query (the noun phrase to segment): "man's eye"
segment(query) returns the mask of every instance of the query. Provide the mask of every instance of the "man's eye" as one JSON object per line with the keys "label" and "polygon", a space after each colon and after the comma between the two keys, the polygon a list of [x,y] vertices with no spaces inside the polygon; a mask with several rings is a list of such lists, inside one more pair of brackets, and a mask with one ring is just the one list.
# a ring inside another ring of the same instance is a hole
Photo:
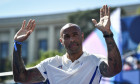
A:
{"label": "man's eye", "polygon": [[69,38],[69,36],[64,36],[64,38]]}

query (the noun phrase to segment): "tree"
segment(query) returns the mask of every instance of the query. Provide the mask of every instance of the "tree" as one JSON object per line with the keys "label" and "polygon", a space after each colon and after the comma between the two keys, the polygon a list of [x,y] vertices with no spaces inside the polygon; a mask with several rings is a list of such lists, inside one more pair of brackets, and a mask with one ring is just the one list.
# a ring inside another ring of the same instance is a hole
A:
{"label": "tree", "polygon": [[[95,29],[95,27],[92,22],[91,19],[93,19],[93,18],[97,20],[98,22],[100,18],[100,14],[98,13],[100,13],[100,9],[96,9],[94,10],[79,11],[75,12],[68,16],[68,19],[70,23],[74,23],[80,26],[82,31],[84,32],[85,39],[94,29]],[[125,15],[125,11],[123,9],[121,13],[123,14],[121,15]],[[111,10],[111,12],[115,9],[117,8],[111,8],[110,12]]]}
{"label": "tree", "polygon": [[140,6],[139,6],[136,11],[136,14],[140,15]]}
{"label": "tree", "polygon": [[65,53],[63,52],[61,53],[57,51],[48,51],[44,52],[40,51],[40,58],[36,61],[32,63],[27,64],[26,66],[28,67],[32,67],[38,64],[45,59],[56,56],[57,55],[61,56]]}

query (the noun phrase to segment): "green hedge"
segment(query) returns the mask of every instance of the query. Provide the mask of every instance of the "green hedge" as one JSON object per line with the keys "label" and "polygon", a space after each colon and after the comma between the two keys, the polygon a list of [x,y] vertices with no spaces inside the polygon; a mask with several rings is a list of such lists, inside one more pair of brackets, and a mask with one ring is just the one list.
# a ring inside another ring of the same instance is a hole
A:
{"label": "green hedge", "polygon": [[62,56],[64,53],[65,52],[61,53],[63,52],[53,51],[45,51],[47,52],[40,51],[40,58],[36,61],[32,63],[27,64],[26,67],[32,67],[38,64],[43,60],[57,55]]}

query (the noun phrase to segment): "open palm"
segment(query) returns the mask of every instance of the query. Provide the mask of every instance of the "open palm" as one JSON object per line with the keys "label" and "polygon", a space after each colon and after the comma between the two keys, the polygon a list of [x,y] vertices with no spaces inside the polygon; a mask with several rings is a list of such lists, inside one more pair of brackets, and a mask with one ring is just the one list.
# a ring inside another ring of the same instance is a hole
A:
{"label": "open palm", "polygon": [[21,29],[17,32],[14,38],[14,40],[19,41],[17,42],[22,42],[26,40],[28,37],[33,31],[35,27],[35,20],[32,20],[30,19],[26,27],[25,28],[26,20],[23,21]]}
{"label": "open palm", "polygon": [[110,18],[110,8],[108,7],[106,6],[108,5],[104,5],[100,10],[100,20],[97,24],[97,21],[94,19],[92,19],[92,20],[96,27],[100,30],[105,34],[105,33],[110,34],[111,33],[110,26],[111,25]]}

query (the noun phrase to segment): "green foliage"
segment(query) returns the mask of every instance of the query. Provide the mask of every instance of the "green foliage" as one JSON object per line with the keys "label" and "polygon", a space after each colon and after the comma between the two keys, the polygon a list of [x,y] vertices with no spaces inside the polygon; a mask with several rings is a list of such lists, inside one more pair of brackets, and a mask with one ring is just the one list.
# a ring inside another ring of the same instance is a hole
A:
{"label": "green foliage", "polygon": [[139,6],[136,11],[136,14],[140,15],[140,6]]}
{"label": "green foliage", "polygon": [[[68,19],[70,23],[74,23],[80,26],[82,31],[83,32],[84,32],[85,39],[95,28],[95,27],[91,20],[92,19],[96,19],[98,23],[100,19],[100,9],[96,9],[94,10],[89,10],[83,11],[79,11],[72,13],[69,17],[68,15]],[[122,10],[121,14],[122,12],[122,15],[125,15],[125,11]],[[110,12],[111,10],[111,12],[115,9],[117,8],[111,8]]]}
{"label": "green foliage", "polygon": [[61,56],[65,53],[61,53],[57,51],[45,51],[47,52],[40,51],[40,58],[36,61],[32,63],[25,65],[28,67],[32,67],[38,64],[45,59],[58,55]]}
{"label": "green foliage", "polygon": [[92,23],[91,19],[94,18],[98,20],[100,19],[96,17],[99,17],[99,10],[88,10],[86,11],[80,11],[73,13],[68,17],[69,21],[69,22],[74,23],[80,26],[82,31],[84,32],[86,38],[87,36],[87,35],[95,29],[95,27],[93,27],[93,23]]}
{"label": "green foliage", "polygon": [[[2,69],[1,67],[1,72],[5,72],[12,71],[11,62],[9,59],[5,59],[3,62],[4,67]],[[3,76],[1,77],[0,78],[0,82],[3,82],[8,79],[12,79],[13,76]]]}
{"label": "green foliage", "polygon": [[12,65],[10,60],[6,59],[6,61],[5,72],[13,70],[12,69],[11,65],[12,67]]}

